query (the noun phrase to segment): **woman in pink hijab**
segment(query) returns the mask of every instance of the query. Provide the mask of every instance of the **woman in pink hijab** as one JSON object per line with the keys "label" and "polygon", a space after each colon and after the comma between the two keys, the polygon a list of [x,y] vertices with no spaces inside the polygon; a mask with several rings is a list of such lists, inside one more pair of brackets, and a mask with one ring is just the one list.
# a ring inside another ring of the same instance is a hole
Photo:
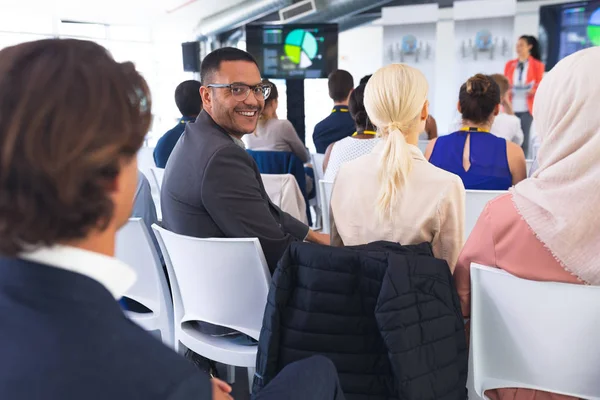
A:
{"label": "woman in pink hijab", "polygon": [[[580,51],[560,61],[542,81],[537,92],[533,109],[536,126],[541,145],[538,155],[539,167],[531,177],[516,185],[511,192],[488,203],[466,243],[459,258],[454,275],[464,317],[470,317],[470,266],[473,262],[499,268],[523,279],[581,284],[600,285],[600,263],[597,256],[600,251],[600,116],[597,99],[600,92],[600,74],[596,73],[600,61],[600,47]],[[525,389],[499,389],[485,392],[490,399],[516,400],[570,399],[566,396]]]}

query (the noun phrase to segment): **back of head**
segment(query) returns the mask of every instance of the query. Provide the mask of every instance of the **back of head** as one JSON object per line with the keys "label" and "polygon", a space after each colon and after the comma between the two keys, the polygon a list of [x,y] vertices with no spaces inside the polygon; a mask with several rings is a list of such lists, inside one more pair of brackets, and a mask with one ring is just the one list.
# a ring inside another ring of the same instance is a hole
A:
{"label": "back of head", "polygon": [[[88,41],[51,39],[20,44],[0,51],[0,222],[0,254],[13,256],[40,245],[46,246],[85,239],[91,231],[103,231],[114,222],[115,212],[124,210],[114,198],[114,191],[130,191],[132,204],[137,174],[135,156],[142,144],[151,120],[151,104],[148,86],[131,63],[118,64],[102,46]],[[134,172],[133,188],[119,188],[116,180],[125,166]]]}
{"label": "back of head", "polygon": [[181,114],[188,117],[195,117],[202,111],[202,103],[200,95],[201,82],[194,80],[187,80],[178,85],[175,91],[175,102]]}
{"label": "back of head", "polygon": [[377,205],[381,218],[392,213],[392,205],[412,166],[410,150],[404,136],[409,134],[425,123],[422,113],[427,102],[428,86],[426,79],[420,71],[405,64],[392,64],[378,70],[369,81],[365,90],[364,104],[370,118],[376,126],[385,143],[382,159],[379,168],[379,175],[381,186]]}
{"label": "back of head", "polygon": [[354,83],[352,75],[348,72],[344,70],[336,70],[331,73],[328,78],[328,82],[329,94],[330,98],[335,102],[343,102],[347,100],[350,94],[354,87]]}
{"label": "back of head", "polygon": [[366,85],[372,76],[372,74],[368,75],[367,75],[360,79],[359,85]]}
{"label": "back of head", "polygon": [[494,74],[490,77],[494,80],[498,86],[500,91],[500,95],[501,99],[505,97],[510,88],[510,84],[508,80],[505,75],[499,74]]}
{"label": "back of head", "polygon": [[500,89],[498,85],[489,75],[477,74],[470,78],[461,86],[459,94],[459,102],[461,114],[463,119],[477,124],[487,123],[490,119],[496,108],[500,103]]}
{"label": "back of head", "polygon": [[376,129],[370,121],[366,110],[364,104],[364,95],[366,84],[362,84],[355,88],[350,96],[349,103],[349,111],[356,125],[357,131],[374,130]]}
{"label": "back of head", "polygon": [[214,74],[219,71],[222,62],[233,61],[244,61],[254,63],[258,69],[258,64],[252,55],[240,49],[229,47],[225,47],[216,50],[208,54],[203,60],[201,66],[201,75],[202,85],[213,84]]}

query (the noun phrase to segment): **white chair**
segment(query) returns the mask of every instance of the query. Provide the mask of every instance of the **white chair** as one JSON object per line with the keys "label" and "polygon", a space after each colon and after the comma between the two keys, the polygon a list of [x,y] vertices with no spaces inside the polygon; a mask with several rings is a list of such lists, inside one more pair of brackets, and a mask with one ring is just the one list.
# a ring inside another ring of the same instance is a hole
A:
{"label": "white chair", "polygon": [[319,183],[321,199],[323,218],[323,228],[322,232],[328,234],[331,232],[330,213],[330,206],[333,187],[334,182],[321,180],[320,179]]}
{"label": "white chair", "polygon": [[468,238],[476,223],[480,215],[488,202],[501,195],[508,193],[507,191],[469,190],[466,190],[465,218],[464,233],[465,240]]}
{"label": "white chair", "polygon": [[308,225],[305,201],[296,179],[292,174],[260,174],[266,191],[271,201],[281,209],[300,221]]}
{"label": "white chair", "polygon": [[153,167],[148,170],[150,174],[149,179],[153,201],[154,201],[159,221],[163,220],[162,217],[161,200],[160,202],[161,194],[162,184],[164,176],[164,169],[155,167]]}
{"label": "white chair", "polygon": [[473,264],[471,268],[472,301],[471,326],[471,351],[473,355],[473,379],[476,392],[482,397],[486,390],[500,388],[528,388],[588,399],[600,399],[600,380],[597,375],[600,370],[600,345],[596,337],[600,329],[600,314],[597,309],[600,302],[600,287],[550,282],[537,282],[518,278],[499,269]]}
{"label": "white chair", "polygon": [[163,183],[165,169],[161,168],[153,167],[151,170],[152,176],[154,180],[154,184],[155,184],[159,191],[159,193],[162,188],[162,181]]}
{"label": "white chair", "polygon": [[323,179],[324,175],[323,164],[325,155],[321,154],[311,153],[311,157],[315,179],[314,180],[316,194],[315,198],[309,200],[309,205],[315,209],[316,216],[316,220],[313,224],[315,228],[321,228],[323,225],[323,206],[321,203],[321,197],[320,192],[319,181]]}
{"label": "white chair", "polygon": [[245,238],[233,239],[215,238],[201,239],[175,234],[156,225],[152,225],[166,262],[172,289],[175,319],[175,347],[179,351],[180,344],[207,358],[227,365],[248,368],[249,380],[251,384],[254,371],[258,346],[249,346],[237,344],[226,338],[212,336],[199,332],[192,323],[196,321],[200,321],[229,328],[245,334],[257,340],[261,330],[271,277],[260,243],[257,238]]}
{"label": "white chair", "polygon": [[146,330],[152,332],[159,331],[162,342],[170,347],[174,348],[174,326],[173,307],[169,288],[159,256],[147,228],[141,218],[131,218],[127,224],[118,231],[116,242],[116,257],[130,266],[136,271],[137,279],[135,284],[123,295],[136,301],[149,309],[152,313],[138,313],[127,311],[126,313],[129,318]]}
{"label": "white chair", "polygon": [[427,147],[429,143],[429,140],[419,140],[418,142],[418,146],[422,153],[425,154]]}

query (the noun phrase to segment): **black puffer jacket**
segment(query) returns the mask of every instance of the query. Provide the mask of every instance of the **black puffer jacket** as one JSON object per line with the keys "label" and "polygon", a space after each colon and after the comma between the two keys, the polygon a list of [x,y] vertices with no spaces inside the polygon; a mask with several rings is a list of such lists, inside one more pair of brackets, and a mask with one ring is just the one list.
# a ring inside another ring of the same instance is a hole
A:
{"label": "black puffer jacket", "polygon": [[433,258],[430,245],[404,246],[387,242],[377,242],[365,246],[336,248],[300,243],[292,243],[281,260],[272,280],[259,344],[254,392],[258,393],[285,365],[319,353],[330,358],[338,369],[341,385],[348,400],[381,399],[425,400],[429,399],[466,400],[467,347],[458,297],[446,262]]}

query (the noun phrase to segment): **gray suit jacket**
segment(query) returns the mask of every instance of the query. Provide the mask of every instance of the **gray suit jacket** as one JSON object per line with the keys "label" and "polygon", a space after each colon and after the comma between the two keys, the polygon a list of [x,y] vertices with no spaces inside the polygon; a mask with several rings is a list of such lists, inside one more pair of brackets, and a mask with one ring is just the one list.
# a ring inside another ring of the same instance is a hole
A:
{"label": "gray suit jacket", "polygon": [[164,227],[176,233],[197,237],[227,237],[232,238],[255,237],[259,239],[271,272],[275,270],[278,261],[291,242],[304,239],[308,233],[309,227],[281,210],[271,202],[266,192],[256,163],[246,151],[234,143],[233,139],[203,110],[194,123],[188,123],[183,134],[174,149],[167,163],[161,193],[161,203]]}

